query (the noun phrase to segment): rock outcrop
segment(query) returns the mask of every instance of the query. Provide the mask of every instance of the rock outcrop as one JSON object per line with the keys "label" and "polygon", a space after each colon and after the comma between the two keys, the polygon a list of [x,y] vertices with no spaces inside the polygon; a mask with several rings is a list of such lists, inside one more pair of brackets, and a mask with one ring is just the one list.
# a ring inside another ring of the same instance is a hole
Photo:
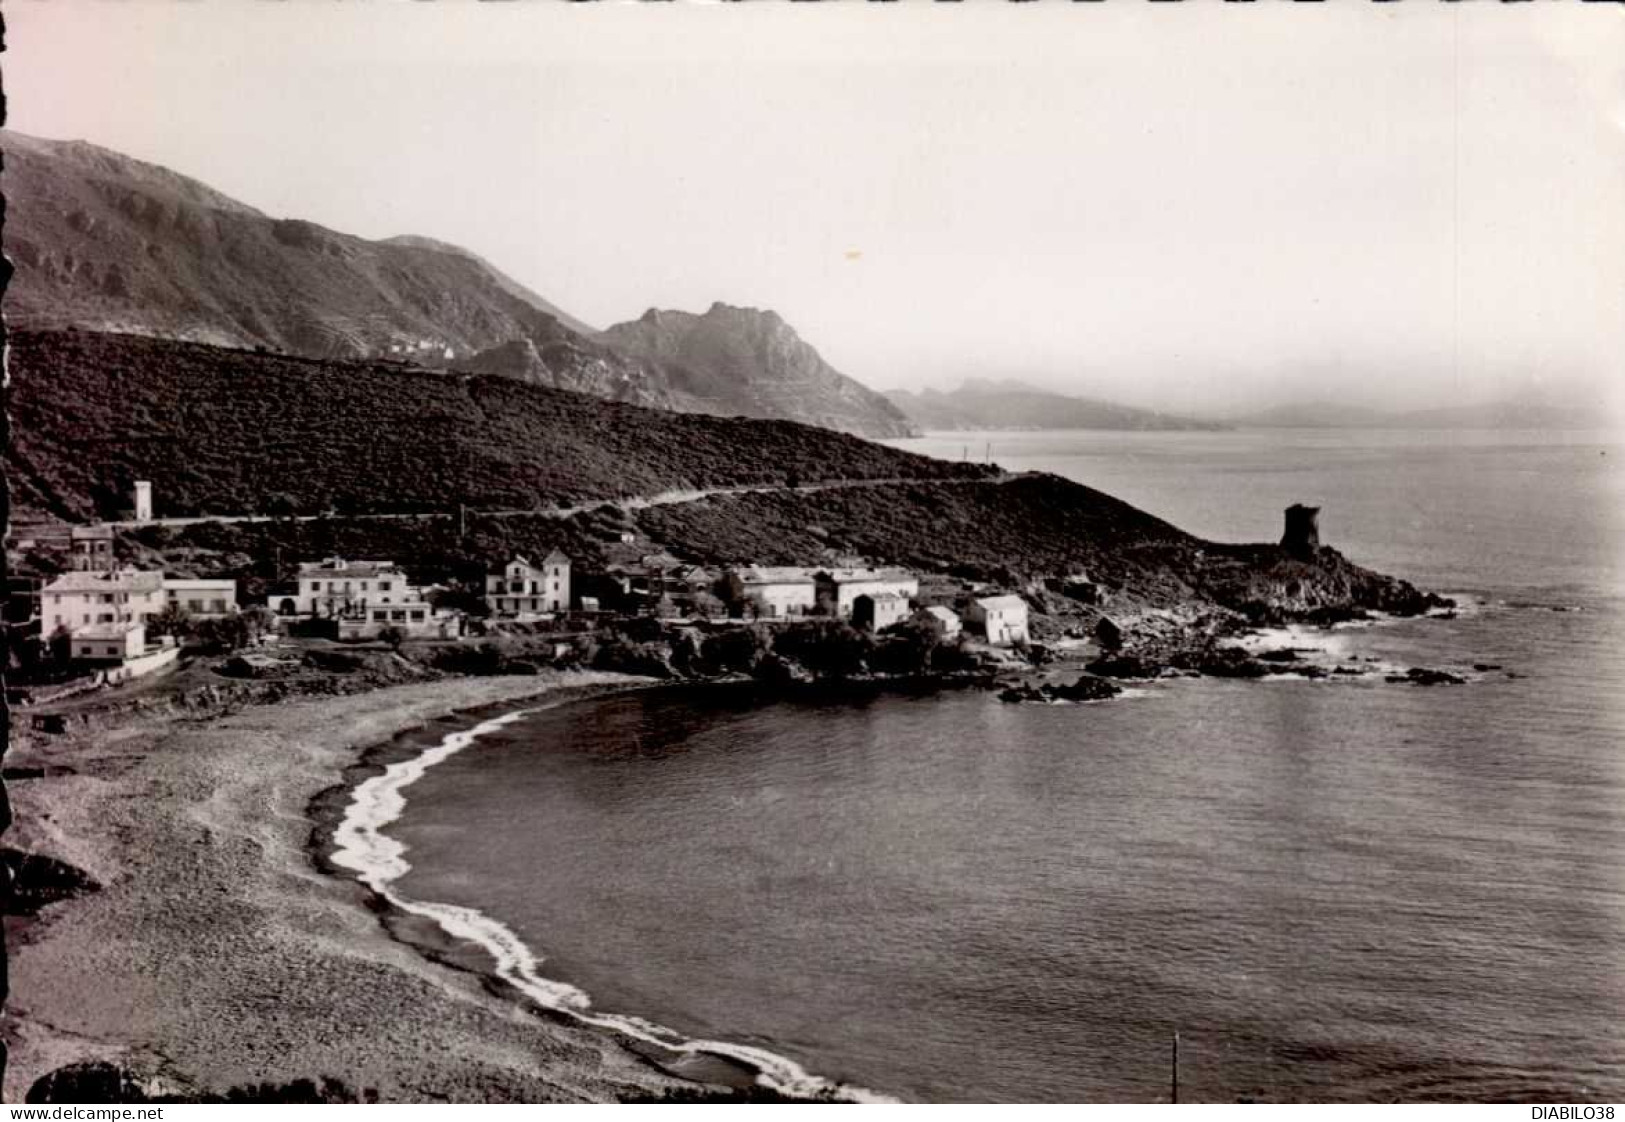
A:
{"label": "rock outcrop", "polygon": [[701,315],[652,309],[637,320],[614,325],[597,338],[617,350],[659,362],[676,388],[713,412],[764,418],[781,417],[870,437],[904,437],[916,431],[906,417],[887,399],[834,369],[775,312],[731,306],[718,302]]}

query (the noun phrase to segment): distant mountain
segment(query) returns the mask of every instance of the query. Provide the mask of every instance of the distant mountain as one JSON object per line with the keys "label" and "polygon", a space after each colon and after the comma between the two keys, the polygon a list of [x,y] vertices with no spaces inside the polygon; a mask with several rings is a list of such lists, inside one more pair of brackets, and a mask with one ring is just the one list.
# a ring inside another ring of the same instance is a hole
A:
{"label": "distant mountain", "polygon": [[1140,409],[1098,400],[1058,394],[1012,380],[969,379],[957,390],[946,392],[928,389],[917,393],[899,390],[884,395],[916,424],[930,430],[1071,429],[1146,430],[1214,430],[1229,427],[1220,423]]}
{"label": "distant mountain", "polygon": [[504,376],[635,404],[681,411],[797,420],[869,436],[906,435],[909,425],[883,399],[832,370],[775,315],[718,307],[701,317],[666,312],[662,327],[639,321],[601,335],[465,249],[416,235],[369,241],[296,219],[274,219],[184,175],[88,143],[43,140],[0,129],[7,211],[5,250],[17,267],[4,304],[8,320],[18,328],[74,328],[185,340],[329,359],[376,358]]}
{"label": "distant mountain", "polygon": [[786,417],[815,425],[875,437],[908,436],[915,431],[908,419],[889,400],[834,369],[775,312],[731,306],[718,302],[702,314],[651,309],[639,319],[611,326],[597,339],[621,351],[659,362],[676,386],[702,404],[706,411],[757,417]]}
{"label": "distant mountain", "polygon": [[1607,426],[1596,408],[1577,405],[1507,401],[1406,411],[1392,411],[1327,402],[1313,402],[1286,404],[1229,419],[1237,427],[1276,428],[1399,428],[1422,429],[1528,429],[1585,430]]}
{"label": "distant mountain", "polygon": [[5,248],[18,270],[5,298],[8,318],[21,326],[112,330],[330,357],[394,354],[441,360],[447,348],[463,355],[531,331],[550,319],[579,332],[589,328],[467,251],[418,237],[368,241],[296,219],[275,219],[176,172],[86,143],[43,140],[3,130],[7,208]]}

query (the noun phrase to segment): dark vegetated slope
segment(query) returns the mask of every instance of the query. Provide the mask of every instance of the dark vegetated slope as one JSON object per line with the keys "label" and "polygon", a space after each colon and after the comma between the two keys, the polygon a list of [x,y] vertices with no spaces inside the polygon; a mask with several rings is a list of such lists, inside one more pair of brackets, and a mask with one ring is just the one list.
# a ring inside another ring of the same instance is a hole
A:
{"label": "dark vegetated slope", "polygon": [[1084,571],[1098,579],[1137,585],[1166,585],[1171,596],[1185,588],[1166,567],[1170,557],[1193,552],[1201,544],[1182,531],[1109,495],[1056,476],[1033,475],[1002,483],[921,483],[894,487],[716,496],[703,502],[636,511],[637,523],[648,535],[681,554],[698,558],[814,565],[825,559],[827,549],[866,555],[881,560],[976,576],[1059,574]]}
{"label": "dark vegetated slope", "polygon": [[12,340],[15,486],[19,505],[78,519],[121,510],[133,479],[152,480],[158,516],[293,511],[415,512],[455,509],[459,503],[486,509],[530,509],[614,496],[797,480],[973,477],[987,469],[929,459],[798,423],[665,413],[492,376],[466,376],[381,364],[320,362],[148,338],[81,332],[16,332]]}
{"label": "dark vegetated slope", "polygon": [[828,563],[831,554],[861,554],[875,559],[1017,586],[1041,577],[1082,575],[1145,606],[1174,608],[1216,604],[1267,620],[1347,605],[1410,614],[1438,604],[1407,583],[1359,567],[1327,547],[1305,562],[1272,544],[1236,545],[1203,541],[1107,494],[1057,476],[1033,474],[1006,482],[918,483],[889,487],[716,496],[705,501],[634,512],[640,529],[679,555],[702,559],[812,565]]}

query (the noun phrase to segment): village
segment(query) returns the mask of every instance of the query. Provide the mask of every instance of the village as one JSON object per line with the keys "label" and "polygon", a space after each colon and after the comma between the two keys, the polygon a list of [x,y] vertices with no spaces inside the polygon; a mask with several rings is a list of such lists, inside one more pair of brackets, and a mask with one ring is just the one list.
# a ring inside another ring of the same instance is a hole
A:
{"label": "village", "polygon": [[[294,560],[287,576],[250,599],[234,576],[183,575],[119,557],[118,529],[155,523],[153,484],[138,480],[130,490],[125,520],[58,527],[60,571],[12,566],[6,611],[20,651],[7,685],[12,701],[25,705],[49,702],[167,673],[192,654],[235,654],[238,666],[269,666],[275,660],[257,650],[299,644],[401,647],[405,644],[466,644],[508,634],[549,637],[552,660],[566,662],[603,635],[638,621],[704,624],[710,631],[828,621],[874,637],[907,631],[927,642],[979,649],[990,662],[1013,662],[1031,643],[1028,602],[1020,595],[942,581],[904,568],[860,563],[797,567],[757,565],[714,566],[681,560],[663,551],[637,553],[584,572],[563,551],[490,557],[482,581],[415,583],[406,566],[390,558],[311,557]],[[32,538],[11,545],[39,548],[45,535],[36,529]],[[618,543],[624,555],[635,547],[626,533]]]}

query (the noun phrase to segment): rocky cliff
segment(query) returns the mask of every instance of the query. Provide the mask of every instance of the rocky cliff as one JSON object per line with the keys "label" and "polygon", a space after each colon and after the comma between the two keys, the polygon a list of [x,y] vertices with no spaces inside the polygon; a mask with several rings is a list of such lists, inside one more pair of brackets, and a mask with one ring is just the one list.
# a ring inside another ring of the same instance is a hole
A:
{"label": "rocky cliff", "polygon": [[833,368],[775,312],[731,306],[718,302],[702,314],[650,309],[638,320],[614,325],[597,337],[614,348],[661,363],[674,385],[711,411],[754,417],[784,417],[828,428],[879,438],[912,435],[915,427],[882,395],[866,388]]}

